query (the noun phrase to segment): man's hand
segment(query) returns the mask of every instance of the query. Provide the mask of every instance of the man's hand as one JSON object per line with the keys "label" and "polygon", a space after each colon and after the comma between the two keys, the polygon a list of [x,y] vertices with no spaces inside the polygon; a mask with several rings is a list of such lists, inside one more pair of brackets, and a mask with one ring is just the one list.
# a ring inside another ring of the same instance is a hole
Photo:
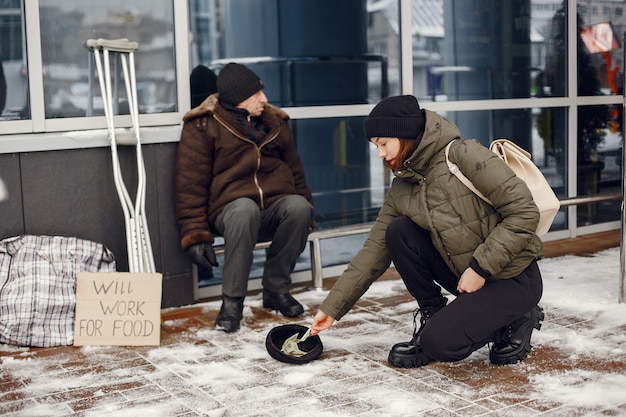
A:
{"label": "man's hand", "polygon": [[216,257],[214,250],[211,244],[207,243],[200,243],[192,245],[188,248],[186,252],[191,261],[196,264],[210,270],[213,267],[219,266]]}
{"label": "man's hand", "polygon": [[467,268],[462,275],[459,281],[457,289],[460,293],[469,293],[477,291],[483,287],[485,283],[485,279],[477,273],[471,268]]}

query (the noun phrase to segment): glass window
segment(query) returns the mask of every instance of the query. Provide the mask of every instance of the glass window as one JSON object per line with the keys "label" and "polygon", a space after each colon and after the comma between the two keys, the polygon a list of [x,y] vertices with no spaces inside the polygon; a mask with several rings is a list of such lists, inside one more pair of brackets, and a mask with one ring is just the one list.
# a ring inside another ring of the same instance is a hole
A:
{"label": "glass window", "polygon": [[[578,36],[578,57],[577,61],[578,67],[578,95],[582,96],[613,95],[619,95],[623,94],[621,67],[623,69],[623,48],[621,44],[621,36],[626,28],[626,24],[621,17],[621,8],[602,7],[604,15],[600,18],[586,12],[589,8],[578,7],[577,14]],[[604,1],[585,1],[586,5],[593,3],[604,5]]]}
{"label": "glass window", "polygon": [[[95,77],[89,78],[90,68],[95,73],[95,65],[91,65],[88,51],[83,45],[84,40],[101,38],[110,39],[126,38],[139,43],[139,49],[135,55],[138,101],[140,113],[155,113],[177,111],[176,101],[173,26],[173,2],[169,0],[134,0],[131,6],[127,1],[119,0],[104,1],[86,0],[40,0],[42,64],[44,69],[44,97],[46,118],[83,117],[92,111],[94,115],[103,114],[99,87]],[[124,83],[119,85],[120,97],[125,97]],[[95,97],[91,100],[90,89]],[[122,106],[120,113],[125,113]],[[122,70],[112,69],[118,73]]]}
{"label": "glass window", "polygon": [[[577,136],[578,140],[577,165],[577,195],[581,196],[608,193],[620,193],[622,177],[622,105],[600,105],[579,107],[578,112],[578,129]],[[614,200],[598,203],[593,203],[579,206],[577,222],[579,226],[610,221],[620,220],[620,209],[621,201]]]}
{"label": "glass window", "polygon": [[499,0],[479,0],[475,1],[457,0],[425,0],[418,2],[414,1],[412,14],[414,93],[421,100],[439,101],[526,98],[536,96],[554,96],[563,97],[566,93],[565,25],[566,17],[562,8],[555,13],[542,3],[525,0],[512,0],[504,8]]}
{"label": "glass window", "polygon": [[[190,68],[203,65],[217,72],[225,64],[232,61],[245,63],[264,80],[268,98],[273,104],[284,107],[326,105],[345,105],[377,102],[381,97],[399,93],[399,39],[396,2],[386,2],[373,10],[368,9],[369,0],[318,0],[314,1],[262,0],[251,2],[247,0],[190,0],[191,43],[190,48]],[[395,27],[382,29],[378,21],[388,25],[395,21]]]}
{"label": "glass window", "polygon": [[23,13],[23,3],[19,0],[5,0],[0,2],[0,120],[30,119],[30,113],[28,105],[28,86],[26,58],[26,48]]}
{"label": "glass window", "polygon": [[568,79],[567,72],[567,44],[566,9],[565,2],[546,12],[536,12],[533,7],[533,23],[536,33],[540,35],[533,47],[537,71],[533,78],[533,90],[536,97],[564,97],[568,95],[567,84]]}
{"label": "glass window", "polygon": [[384,175],[382,162],[377,158],[375,147],[366,140],[363,133],[363,116],[349,118],[307,119],[293,121],[294,135],[306,174],[307,182],[312,192],[315,204],[316,220],[320,228],[362,223],[373,221],[380,208],[384,194]]}

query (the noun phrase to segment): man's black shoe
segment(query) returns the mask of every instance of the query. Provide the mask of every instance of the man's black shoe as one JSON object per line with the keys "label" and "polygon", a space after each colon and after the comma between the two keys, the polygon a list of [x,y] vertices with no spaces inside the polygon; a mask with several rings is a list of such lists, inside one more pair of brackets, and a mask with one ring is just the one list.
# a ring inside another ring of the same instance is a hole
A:
{"label": "man's black shoe", "polygon": [[490,350],[490,359],[491,363],[498,365],[514,364],[525,359],[530,351],[532,347],[530,342],[533,329],[540,329],[545,316],[542,308],[538,305],[530,311],[507,327],[497,336]]}
{"label": "man's black shoe", "polygon": [[219,313],[216,319],[216,329],[222,330],[227,333],[235,332],[240,328],[240,324],[242,317],[244,297],[230,297],[222,294],[222,305]]}
{"label": "man's black shoe", "polygon": [[301,315],[304,311],[303,306],[288,293],[282,294],[272,292],[268,290],[264,290],[263,295],[263,307],[278,311],[286,317],[295,317]]}

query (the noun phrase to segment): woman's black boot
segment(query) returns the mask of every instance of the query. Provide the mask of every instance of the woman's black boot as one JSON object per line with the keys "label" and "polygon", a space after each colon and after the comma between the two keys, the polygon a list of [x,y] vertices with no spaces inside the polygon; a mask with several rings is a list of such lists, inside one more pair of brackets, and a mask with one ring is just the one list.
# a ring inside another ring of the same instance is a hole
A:
{"label": "woman's black boot", "polygon": [[499,331],[490,350],[490,359],[491,363],[499,365],[514,364],[525,359],[530,351],[532,347],[530,342],[533,329],[540,330],[544,317],[544,313],[541,307],[538,305],[523,316],[512,323],[508,326]]}
{"label": "woman's black boot", "polygon": [[[425,307],[414,311],[414,327],[413,338],[408,342],[401,342],[394,345],[389,352],[388,360],[393,366],[404,368],[416,368],[426,365],[435,360],[423,351],[419,344],[421,334],[426,323],[435,313],[445,306],[445,302],[443,305],[434,307]],[[417,326],[417,318],[418,312],[420,315],[420,326],[418,330]]]}

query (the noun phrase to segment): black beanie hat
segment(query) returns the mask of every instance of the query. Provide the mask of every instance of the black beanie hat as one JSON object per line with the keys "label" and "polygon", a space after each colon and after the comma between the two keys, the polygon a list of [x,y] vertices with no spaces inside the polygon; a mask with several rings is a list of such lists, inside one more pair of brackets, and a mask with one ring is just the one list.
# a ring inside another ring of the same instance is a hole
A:
{"label": "black beanie hat", "polygon": [[200,104],[210,95],[217,92],[216,81],[218,76],[210,69],[203,65],[197,65],[192,71],[190,75],[191,99],[191,107],[192,109]]}
{"label": "black beanie hat", "polygon": [[407,139],[415,139],[422,134],[425,128],[425,117],[424,113],[420,108],[417,99],[411,95],[396,96],[388,97],[380,101],[369,114],[364,123],[365,134],[369,141],[373,137],[393,137]]}
{"label": "black beanie hat", "polygon": [[219,72],[217,80],[217,90],[219,94],[219,98],[226,103],[235,106],[248,98],[260,90],[264,89],[264,85],[261,79],[252,71],[244,65],[236,63],[229,63]]}

